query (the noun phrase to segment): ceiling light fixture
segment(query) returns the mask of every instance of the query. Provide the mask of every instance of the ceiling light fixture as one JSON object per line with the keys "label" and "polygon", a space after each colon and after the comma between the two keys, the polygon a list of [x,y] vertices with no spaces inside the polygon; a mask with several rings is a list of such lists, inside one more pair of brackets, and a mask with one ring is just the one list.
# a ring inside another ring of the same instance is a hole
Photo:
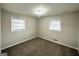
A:
{"label": "ceiling light fixture", "polygon": [[45,14],[46,10],[41,7],[35,10],[37,16],[41,16]]}

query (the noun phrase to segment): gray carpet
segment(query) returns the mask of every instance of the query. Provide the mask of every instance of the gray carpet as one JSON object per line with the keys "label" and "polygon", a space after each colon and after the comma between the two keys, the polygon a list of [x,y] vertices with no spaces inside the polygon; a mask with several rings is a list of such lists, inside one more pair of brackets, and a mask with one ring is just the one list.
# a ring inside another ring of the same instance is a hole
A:
{"label": "gray carpet", "polygon": [[7,52],[9,56],[78,56],[78,51],[74,49],[60,45],[56,43],[48,41],[44,39],[38,37],[33,39],[32,39],[28,41],[22,43],[9,48],[2,51],[3,52]]}

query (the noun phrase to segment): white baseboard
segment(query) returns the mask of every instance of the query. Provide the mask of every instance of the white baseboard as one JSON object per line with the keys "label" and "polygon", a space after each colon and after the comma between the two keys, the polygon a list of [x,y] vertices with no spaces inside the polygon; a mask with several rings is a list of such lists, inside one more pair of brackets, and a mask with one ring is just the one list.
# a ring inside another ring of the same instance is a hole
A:
{"label": "white baseboard", "polygon": [[62,43],[61,43],[57,41],[52,40],[44,36],[40,35],[38,37],[42,38],[55,43],[65,46],[66,46],[73,49],[78,50],[78,48],[72,46]]}
{"label": "white baseboard", "polygon": [[11,45],[7,46],[3,48],[0,49],[2,50],[8,48],[21,43],[27,41],[31,39],[36,38],[36,36],[31,36],[31,37],[26,39],[22,41],[20,41]]}

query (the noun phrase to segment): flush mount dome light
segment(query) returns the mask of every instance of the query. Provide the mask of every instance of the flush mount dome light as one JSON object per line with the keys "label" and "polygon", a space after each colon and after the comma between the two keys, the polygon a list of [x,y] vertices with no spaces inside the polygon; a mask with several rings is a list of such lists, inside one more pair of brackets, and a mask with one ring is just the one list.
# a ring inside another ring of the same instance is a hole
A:
{"label": "flush mount dome light", "polygon": [[41,16],[45,14],[46,10],[42,8],[38,8],[37,10],[36,8],[36,15]]}

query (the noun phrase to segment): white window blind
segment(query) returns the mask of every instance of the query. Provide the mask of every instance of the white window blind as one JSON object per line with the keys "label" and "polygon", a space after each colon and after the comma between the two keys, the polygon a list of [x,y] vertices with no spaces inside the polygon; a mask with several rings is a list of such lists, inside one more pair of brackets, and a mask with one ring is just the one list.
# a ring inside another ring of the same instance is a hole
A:
{"label": "white window blind", "polygon": [[61,21],[58,19],[54,19],[50,22],[49,26],[49,30],[60,31],[61,31]]}
{"label": "white window blind", "polygon": [[23,31],[25,28],[25,23],[24,19],[21,18],[11,17],[11,32],[18,31]]}

